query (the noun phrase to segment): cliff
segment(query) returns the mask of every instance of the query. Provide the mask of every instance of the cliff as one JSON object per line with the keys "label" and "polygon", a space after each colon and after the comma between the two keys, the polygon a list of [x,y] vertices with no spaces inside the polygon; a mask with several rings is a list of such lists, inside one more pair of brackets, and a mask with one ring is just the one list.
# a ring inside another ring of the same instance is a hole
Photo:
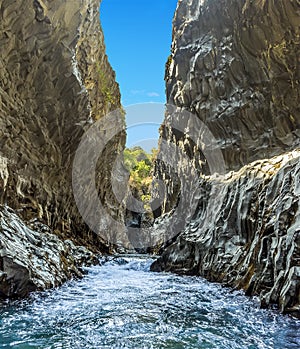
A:
{"label": "cliff", "polygon": [[299,80],[300,76],[299,61],[299,1],[268,1],[264,0],[246,1],[225,0],[211,1],[179,1],[174,22],[172,52],[166,71],[167,97],[168,103],[180,107],[185,108],[194,113],[205,123],[216,139],[216,147],[222,150],[227,169],[238,169],[242,166],[255,160],[269,157],[299,147]]}
{"label": "cliff", "polygon": [[[35,240],[29,238],[30,234],[25,233],[36,220],[47,227],[49,233],[54,234],[62,240],[70,239],[77,244],[85,245],[97,252],[108,250],[109,246],[100,236],[97,231],[91,231],[84,222],[77,209],[72,190],[72,165],[74,156],[84,132],[95,122],[111,111],[120,107],[120,94],[118,85],[115,80],[115,74],[108,62],[105,50],[103,35],[99,21],[99,1],[91,0],[57,1],[43,0],[10,1],[0,0],[0,42],[1,48],[0,69],[0,203],[5,216],[1,215],[0,265],[1,273],[1,286],[8,282],[12,288],[9,292],[1,291],[5,295],[19,295],[18,291],[13,290],[15,283],[12,268],[5,267],[4,259],[13,261],[15,270],[21,265],[22,255],[27,261],[28,253],[24,250],[17,258],[9,239],[20,239],[21,245],[31,244],[35,245]],[[104,206],[113,207],[114,214],[122,223],[123,217],[123,206],[115,199],[107,173],[110,173],[115,159],[122,150],[125,142],[125,130],[113,138],[100,155],[96,173],[96,184]],[[7,206],[13,209],[23,221],[14,234],[8,223],[15,221],[16,217],[7,218],[11,211]],[[124,130],[124,118],[120,117],[111,127],[117,127]],[[99,233],[105,229],[99,226]],[[33,273],[33,269],[29,269],[29,274]],[[52,286],[58,283],[53,281]]]}
{"label": "cliff", "polygon": [[[152,270],[158,271],[165,270],[204,276],[210,280],[243,289],[250,295],[258,295],[264,307],[275,303],[284,311],[299,314],[300,304],[300,246],[299,171],[300,101],[299,95],[300,63],[300,5],[299,1],[246,0],[242,1],[232,0],[179,1],[174,20],[172,53],[167,62],[166,71],[167,100],[170,105],[161,129],[161,159],[165,147],[173,145],[176,155],[166,166],[162,160],[158,160],[155,167],[156,178],[167,182],[166,192],[161,208],[162,218],[158,219],[155,226],[166,246],[162,255],[152,266]],[[194,191],[185,183],[191,178],[187,158],[197,174],[197,183]],[[182,209],[175,219],[172,214],[179,205]]]}

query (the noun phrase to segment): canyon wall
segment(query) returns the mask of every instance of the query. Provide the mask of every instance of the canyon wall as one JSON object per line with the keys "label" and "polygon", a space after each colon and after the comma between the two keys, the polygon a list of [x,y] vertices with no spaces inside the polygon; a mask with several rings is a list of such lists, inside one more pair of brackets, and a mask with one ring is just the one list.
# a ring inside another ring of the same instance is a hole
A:
{"label": "canyon wall", "polygon": [[[152,266],[152,270],[159,271],[163,270],[200,275],[233,287],[242,288],[250,295],[259,295],[263,306],[278,304],[281,310],[299,315],[300,303],[300,235],[299,181],[300,91],[299,87],[300,73],[300,2],[296,0],[203,0],[181,1],[178,4],[173,23],[173,37],[172,52],[166,66],[167,101],[172,106],[167,109],[165,120],[161,128],[161,153],[165,143],[174,145],[178,152],[175,169],[159,160],[155,164],[155,176],[168,184],[161,211],[162,217],[157,220],[155,227],[163,236],[165,247],[161,256]],[[195,195],[186,195],[187,165],[183,155],[189,158],[198,175],[198,189]],[[175,222],[171,215],[179,204],[186,210]],[[205,127],[195,136],[196,124],[198,119]],[[176,229],[183,226],[178,235],[169,238]],[[183,117],[184,112],[190,113],[190,119]],[[210,158],[204,156],[209,147]],[[214,163],[214,151],[218,164]]]}
{"label": "canyon wall", "polygon": [[[115,74],[106,57],[103,35],[99,20],[99,0],[83,0],[63,1],[41,0],[7,1],[0,0],[0,44],[1,48],[0,65],[0,203],[6,219],[1,226],[0,255],[1,281],[13,283],[14,277],[13,268],[5,266],[4,259],[16,261],[15,270],[20,264],[21,256],[28,257],[26,251],[16,259],[16,253],[10,249],[11,244],[8,235],[14,235],[14,229],[7,228],[9,211],[5,207],[13,209],[23,221],[24,226],[18,224],[19,230],[11,239],[19,237],[21,242],[34,244],[34,238],[27,242],[28,234],[22,234],[20,230],[28,231],[28,225],[37,221],[47,226],[50,231],[63,240],[70,239],[77,244],[82,244],[97,252],[110,249],[107,242],[103,241],[96,232],[89,230],[83,221],[77,209],[72,190],[72,165],[74,156],[84,132],[95,122],[111,111],[120,107],[120,96],[119,87],[115,80]],[[126,136],[123,130],[113,139],[100,155],[96,173],[96,183],[104,206],[111,207],[115,218],[123,222],[123,206],[114,198],[109,177],[114,160],[123,149]],[[125,129],[124,117],[120,117],[112,127]]]}

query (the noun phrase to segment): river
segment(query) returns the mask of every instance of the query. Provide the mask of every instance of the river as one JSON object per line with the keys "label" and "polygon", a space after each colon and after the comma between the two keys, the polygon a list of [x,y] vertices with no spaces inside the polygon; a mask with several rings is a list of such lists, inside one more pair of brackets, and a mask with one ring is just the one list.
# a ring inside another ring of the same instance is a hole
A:
{"label": "river", "polygon": [[168,273],[153,273],[149,271],[152,260],[145,256],[128,256],[102,259],[101,265],[87,268],[87,274],[82,280],[74,280],[57,289],[33,294],[28,300],[8,302],[0,305],[0,348],[27,349],[31,348],[52,349],[56,348],[67,349],[84,349],[124,348],[133,349],[168,348],[172,349],[191,348],[216,348],[221,349],[246,348],[250,349],[262,348],[279,349],[300,348],[300,321],[281,315],[275,311],[260,309],[257,300],[245,297],[241,292],[231,290],[198,277],[180,276]]}

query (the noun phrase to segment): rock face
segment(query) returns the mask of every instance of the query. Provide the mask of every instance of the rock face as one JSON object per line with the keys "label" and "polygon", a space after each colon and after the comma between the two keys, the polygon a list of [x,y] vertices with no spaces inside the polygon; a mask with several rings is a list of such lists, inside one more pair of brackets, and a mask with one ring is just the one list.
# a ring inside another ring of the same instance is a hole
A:
{"label": "rock face", "polygon": [[[72,166],[74,155],[84,132],[96,121],[110,111],[120,107],[120,94],[118,85],[115,81],[115,75],[106,57],[103,36],[99,21],[99,0],[52,1],[48,0],[27,0],[19,2],[0,0],[0,43],[1,47],[0,68],[0,204],[10,206],[26,223],[37,219],[62,239],[71,239],[76,243],[88,246],[96,251],[100,251],[106,248],[97,234],[89,230],[83,221],[77,209],[72,190]],[[96,182],[103,204],[113,208],[114,216],[122,222],[123,216],[122,205],[115,199],[107,173],[111,172],[114,160],[123,149],[125,141],[125,132],[121,132],[113,139],[100,156],[96,173]],[[14,239],[14,229],[8,229],[1,232],[1,244],[13,247],[8,238]],[[0,263],[3,272],[12,255],[1,250]],[[125,129],[123,116],[110,127],[118,126]],[[63,247],[62,242],[58,242],[59,246],[57,255],[61,254]],[[41,242],[46,238],[40,236]]]}
{"label": "rock face", "polygon": [[[300,307],[300,220],[299,161],[300,111],[299,107],[300,53],[300,1],[244,0],[214,0],[200,1],[179,1],[174,21],[172,54],[167,63],[166,79],[168,103],[175,106],[175,124],[185,123],[181,119],[182,111],[188,111],[204,124],[211,133],[214,140],[210,146],[223,157],[222,171],[214,171],[214,166],[203,156],[206,146],[200,133],[197,139],[189,137],[189,132],[195,125],[191,122],[184,126],[187,132],[179,134],[169,121],[171,116],[168,111],[161,129],[161,139],[181,150],[190,159],[198,174],[200,191],[188,200],[184,194],[185,183],[179,181],[178,177],[183,178],[186,171],[185,162],[179,158],[175,176],[169,167],[158,161],[155,169],[156,177],[167,182],[166,196],[161,209],[164,216],[157,221],[156,228],[161,231],[163,226],[168,224],[179,199],[184,202],[184,207],[195,207],[185,217],[186,226],[176,238],[169,242],[162,255],[152,266],[154,271],[169,270],[181,273],[202,275],[210,280],[246,290],[247,294],[259,296],[264,307],[276,303],[282,311],[292,312],[299,315]],[[165,229],[174,230],[174,224]]]}
{"label": "rock face", "polygon": [[[85,241],[87,229],[82,222],[74,201],[71,184],[72,165],[73,157],[83,133],[93,121],[99,119],[108,112],[120,106],[120,92],[114,74],[107,60],[99,20],[99,1],[85,0],[67,1],[35,1],[9,2],[0,1],[0,35],[1,48],[0,71],[0,121],[1,125],[0,152],[0,177],[1,201],[18,210],[22,217],[29,219],[37,217],[54,230],[74,236],[79,233]],[[100,157],[101,167],[98,175],[99,189],[102,196],[106,193],[106,200],[111,200],[110,185],[105,176],[117,154],[121,151],[125,140],[125,134],[121,134]]]}
{"label": "rock face", "polygon": [[49,227],[37,221],[33,221],[27,226],[12,210],[7,207],[0,207],[0,214],[0,298],[15,297],[26,297],[30,292],[41,290],[58,286],[72,277],[82,277],[82,271],[81,266],[95,264],[99,261],[96,256],[83,246],[75,246],[71,240],[62,241],[55,235],[51,231]]}
{"label": "rock face", "polygon": [[212,132],[217,141],[216,146],[221,149],[228,169],[238,169],[245,164],[255,160],[269,157],[299,146],[300,127],[299,122],[299,86],[300,72],[299,49],[300,40],[299,17],[299,1],[248,0],[239,1],[235,0],[203,0],[201,1],[179,1],[174,21],[174,32],[172,54],[168,62],[166,76],[168,103],[184,108],[196,113]]}

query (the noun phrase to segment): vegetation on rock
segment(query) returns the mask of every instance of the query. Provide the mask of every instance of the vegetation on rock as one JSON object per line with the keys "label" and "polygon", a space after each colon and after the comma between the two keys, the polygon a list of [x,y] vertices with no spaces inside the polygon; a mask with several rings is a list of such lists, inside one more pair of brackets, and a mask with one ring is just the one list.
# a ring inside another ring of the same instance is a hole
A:
{"label": "vegetation on rock", "polygon": [[134,195],[138,198],[142,200],[147,207],[149,205],[152,179],[152,165],[157,153],[157,149],[153,148],[149,154],[143,149],[139,145],[131,148],[126,148],[124,151],[124,162],[125,166],[130,173],[129,185],[133,190]]}

